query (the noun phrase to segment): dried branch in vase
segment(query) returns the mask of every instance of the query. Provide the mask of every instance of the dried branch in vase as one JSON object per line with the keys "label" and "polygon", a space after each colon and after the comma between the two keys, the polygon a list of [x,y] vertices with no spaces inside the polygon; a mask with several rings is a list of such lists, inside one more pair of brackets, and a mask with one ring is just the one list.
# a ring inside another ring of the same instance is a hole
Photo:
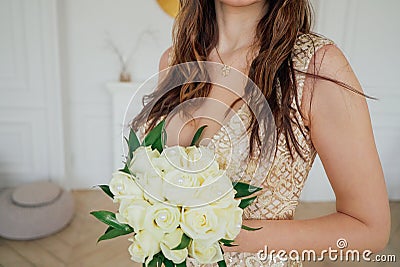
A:
{"label": "dried branch in vase", "polygon": [[134,56],[137,52],[141,43],[142,43],[145,36],[148,35],[153,38],[156,42],[155,38],[154,33],[152,30],[144,30],[139,34],[134,45],[127,56],[124,56],[122,49],[118,46],[116,44],[111,37],[107,32],[107,43],[108,45],[117,56],[120,64],[120,70],[119,81],[122,82],[131,82],[131,74],[128,68]]}

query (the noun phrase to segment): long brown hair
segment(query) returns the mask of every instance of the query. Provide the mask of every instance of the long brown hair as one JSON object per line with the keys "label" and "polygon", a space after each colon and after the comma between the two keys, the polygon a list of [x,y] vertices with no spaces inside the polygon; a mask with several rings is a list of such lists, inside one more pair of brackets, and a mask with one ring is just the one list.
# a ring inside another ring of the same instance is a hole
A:
{"label": "long brown hair", "polygon": [[[296,110],[291,104],[294,99],[298,109],[301,113],[297,91],[295,71],[293,64],[292,51],[299,34],[311,34],[312,9],[308,0],[266,0],[268,5],[266,13],[259,22],[256,29],[254,44],[258,46],[258,53],[251,63],[248,77],[258,86],[265,97],[273,114],[277,129],[277,138],[283,132],[289,150],[292,157],[292,145],[299,155],[304,158],[303,153],[293,129],[294,124],[299,124],[296,116],[292,116]],[[209,55],[218,43],[218,25],[216,19],[215,2],[211,0],[180,0],[181,7],[173,28],[173,58],[172,65],[188,62],[199,61],[207,61]],[[190,99],[207,97],[210,92],[212,85],[208,83],[192,83],[179,86],[169,91],[159,90],[145,97],[144,101],[146,105],[140,114],[133,120],[131,125],[135,130],[146,122],[148,130],[154,127],[159,118],[165,117],[180,104]],[[250,155],[254,155],[255,148],[261,149],[260,127],[253,112],[249,126],[250,140]],[[361,93],[347,85],[329,78],[316,75],[318,74],[304,73],[307,75],[328,80],[337,83],[350,90],[365,96]],[[278,97],[277,87],[280,86],[281,98]],[[160,99],[160,94],[164,95]],[[303,130],[299,127],[303,135]]]}

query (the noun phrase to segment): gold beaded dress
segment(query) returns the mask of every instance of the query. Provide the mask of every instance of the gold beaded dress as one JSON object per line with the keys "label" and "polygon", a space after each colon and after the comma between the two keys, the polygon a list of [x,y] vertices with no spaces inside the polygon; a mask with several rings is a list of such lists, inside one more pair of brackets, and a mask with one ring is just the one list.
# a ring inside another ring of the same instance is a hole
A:
{"label": "gold beaded dress", "polygon": [[[243,219],[276,220],[289,220],[293,219],[299,198],[316,155],[316,151],[311,140],[309,130],[305,126],[294,99],[291,104],[295,111],[292,115],[296,117],[299,123],[293,126],[294,133],[304,152],[304,159],[293,149],[293,159],[286,145],[286,141],[283,133],[277,138],[277,152],[271,164],[259,164],[257,171],[251,162],[243,166],[243,156],[249,148],[248,142],[243,142],[242,136],[248,134],[243,126],[250,120],[250,110],[246,105],[242,106],[234,116],[212,137],[217,160],[220,166],[225,166],[228,176],[233,177],[238,173],[238,167],[243,168],[241,181],[259,184],[263,189],[254,202],[244,210]],[[331,40],[321,36],[312,34],[302,34],[297,39],[292,54],[294,68],[301,71],[296,73],[296,79],[299,103],[301,101],[306,75],[301,72],[307,72],[309,64],[316,51],[326,45],[333,44]],[[262,260],[256,254],[248,253],[231,253],[223,254],[228,266],[238,266],[251,267],[255,266],[284,267],[297,267],[302,266],[302,262],[280,259],[275,257]],[[187,266],[206,266],[198,264],[195,260],[189,259]],[[231,151],[232,144],[235,144],[236,152]],[[227,163],[227,154],[230,158]],[[306,135],[301,134],[301,129]]]}

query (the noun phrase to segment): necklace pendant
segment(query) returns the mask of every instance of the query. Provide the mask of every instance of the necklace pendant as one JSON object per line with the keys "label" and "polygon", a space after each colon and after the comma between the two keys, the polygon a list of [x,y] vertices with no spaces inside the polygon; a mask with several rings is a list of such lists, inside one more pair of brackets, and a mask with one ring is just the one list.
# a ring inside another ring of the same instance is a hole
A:
{"label": "necklace pendant", "polygon": [[226,77],[229,75],[231,68],[231,67],[225,64],[224,63],[222,69],[221,67],[222,74],[225,78]]}

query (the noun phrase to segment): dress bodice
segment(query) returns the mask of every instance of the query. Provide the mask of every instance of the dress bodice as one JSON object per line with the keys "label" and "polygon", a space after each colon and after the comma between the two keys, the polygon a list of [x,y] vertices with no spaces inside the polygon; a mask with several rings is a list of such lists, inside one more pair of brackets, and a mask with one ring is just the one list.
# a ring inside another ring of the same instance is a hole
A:
{"label": "dress bodice", "polygon": [[[244,210],[244,219],[288,220],[293,219],[299,198],[316,155],[316,151],[312,143],[309,130],[304,124],[303,119],[294,100],[291,104],[295,111],[292,115],[294,120],[299,122],[293,128],[294,134],[303,152],[303,158],[293,149],[293,159],[291,156],[286,144],[285,136],[282,132],[277,139],[277,151],[272,161],[265,164],[246,161],[245,158],[249,150],[248,137],[246,130],[251,114],[248,106],[242,106],[236,114],[212,138],[217,160],[221,167],[226,168],[228,176],[234,179],[250,183],[264,188],[254,202]],[[312,34],[302,34],[297,38],[292,54],[294,69],[301,71],[296,73],[297,96],[301,107],[302,94],[307,72],[312,58],[316,51],[326,45],[333,44],[331,40],[324,37]],[[245,253],[226,253],[225,256],[228,266],[274,266],[287,267],[302,266],[301,262],[287,261],[282,261],[278,259],[270,259],[261,262],[255,254]],[[200,266],[193,261],[189,261],[188,266]]]}

